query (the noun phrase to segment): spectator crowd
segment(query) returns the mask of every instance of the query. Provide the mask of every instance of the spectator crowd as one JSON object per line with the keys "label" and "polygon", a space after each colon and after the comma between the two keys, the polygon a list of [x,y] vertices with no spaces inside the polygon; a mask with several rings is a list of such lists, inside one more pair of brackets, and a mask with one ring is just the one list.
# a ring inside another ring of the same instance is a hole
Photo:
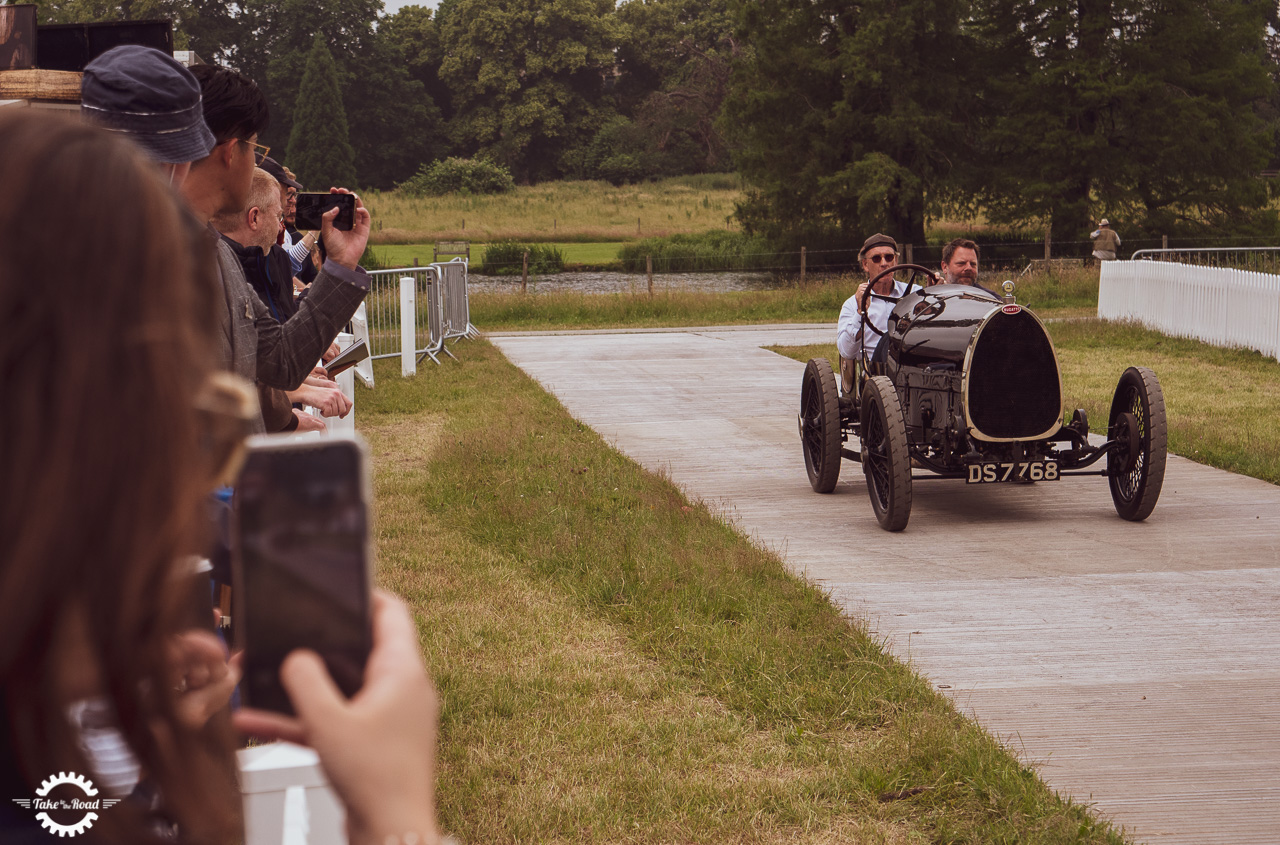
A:
{"label": "spectator crowd", "polygon": [[8,799],[30,795],[54,773],[84,772],[121,803],[100,814],[84,840],[115,842],[234,842],[244,837],[233,751],[249,736],[305,742],[314,748],[346,811],[351,842],[402,845],[439,841],[434,805],[436,703],[419,651],[416,627],[402,602],[386,593],[375,596],[374,643],[362,690],[350,700],[340,694],[317,655],[295,651],[280,670],[297,717],[229,707],[242,670],[210,626],[209,582],[190,562],[215,548],[220,501],[213,493],[231,477],[246,434],[324,428],[322,417],[343,417],[352,407],[322,366],[371,285],[360,265],[372,219],[357,196],[354,227],[335,229],[331,210],[317,233],[294,228],[298,179],[257,140],[270,121],[268,104],[254,81],[221,66],[185,67],[158,50],[129,46],[103,53],[84,72],[81,119],[28,108],[0,112],[0,233],[0,380],[9,403],[0,439],[0,698],[5,730],[0,736],[0,839],[9,844],[50,841],[35,814]]}

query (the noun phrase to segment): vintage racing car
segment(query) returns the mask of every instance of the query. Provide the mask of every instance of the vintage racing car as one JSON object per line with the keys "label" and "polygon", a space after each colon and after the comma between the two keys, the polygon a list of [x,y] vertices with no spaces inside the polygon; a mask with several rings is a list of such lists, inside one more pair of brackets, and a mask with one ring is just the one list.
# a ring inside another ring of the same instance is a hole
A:
{"label": "vintage racing car", "polygon": [[[1014,283],[1004,282],[1004,297],[975,286],[944,284],[926,267],[906,263],[888,269],[874,278],[864,294],[863,313],[871,296],[895,302],[884,333],[868,322],[865,329],[882,335],[883,361],[845,362],[839,382],[831,364],[823,357],[809,360],[802,383],[799,429],[809,481],[816,492],[829,493],[836,487],[842,458],[861,463],[876,520],[888,531],[903,530],[910,516],[913,483],[926,479],[957,479],[969,484],[1055,482],[1065,476],[1098,475],[1107,477],[1117,513],[1126,520],[1143,520],[1152,512],[1161,491],[1167,455],[1167,425],[1162,390],[1153,370],[1131,366],[1120,378],[1110,410],[1106,443],[1089,443],[1089,424],[1083,408],[1064,421],[1064,400],[1057,354],[1041,320],[1014,300]],[[902,297],[884,297],[871,291],[875,283],[892,272],[910,276]],[[1105,457],[1104,469],[1087,469]]]}

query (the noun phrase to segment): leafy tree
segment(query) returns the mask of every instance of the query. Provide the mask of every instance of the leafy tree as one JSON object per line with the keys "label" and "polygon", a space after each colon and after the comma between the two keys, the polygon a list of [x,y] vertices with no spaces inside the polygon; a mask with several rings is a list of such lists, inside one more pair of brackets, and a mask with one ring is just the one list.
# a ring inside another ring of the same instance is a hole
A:
{"label": "leafy tree", "polygon": [[453,115],[451,134],[456,145],[467,152],[483,152],[509,168],[518,181],[526,182],[558,177],[566,170],[565,153],[585,145],[609,114],[604,105],[604,77],[613,67],[613,49],[616,39],[612,0],[456,0],[440,5],[438,23],[444,54],[439,74],[451,92]]}
{"label": "leafy tree", "polygon": [[951,151],[964,133],[965,80],[972,47],[960,25],[968,10],[960,0],[871,0],[855,6],[838,0],[735,0],[739,41],[752,45],[736,66],[722,124],[736,145],[736,160],[753,189],[737,211],[746,228],[766,235],[779,244],[854,243],[873,231],[885,231],[907,242],[922,243],[931,186],[945,183],[952,169]]}
{"label": "leafy tree", "polygon": [[1274,140],[1274,130],[1258,119],[1258,105],[1274,91],[1266,57],[1266,18],[1275,8],[1244,0],[1041,0],[981,0],[975,26],[983,42],[984,104],[977,116],[982,123],[970,185],[998,221],[1038,218],[1050,221],[1057,240],[1082,239],[1098,216],[1118,217],[1166,233],[1216,223],[1237,225],[1267,199],[1255,174],[1266,165]]}
{"label": "leafy tree", "polygon": [[349,186],[355,184],[354,152],[349,141],[346,115],[338,85],[337,71],[323,35],[317,33],[308,60],[295,110],[288,146],[287,159],[301,182],[320,190],[333,186]]}

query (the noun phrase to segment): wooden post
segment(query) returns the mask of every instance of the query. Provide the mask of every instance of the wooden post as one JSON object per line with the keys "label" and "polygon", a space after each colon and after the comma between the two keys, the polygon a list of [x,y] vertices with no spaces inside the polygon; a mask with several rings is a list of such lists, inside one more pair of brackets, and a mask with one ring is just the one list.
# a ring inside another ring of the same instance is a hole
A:
{"label": "wooden post", "polygon": [[553,218],[553,234],[557,231],[558,221],[556,218]]}
{"label": "wooden post", "polygon": [[1044,256],[1046,263],[1051,259],[1051,223],[1046,223],[1044,242]]}
{"label": "wooden post", "polygon": [[637,219],[637,235],[641,235],[641,221],[639,217]]}
{"label": "wooden post", "polygon": [[1168,248],[1168,235],[1162,235],[1162,249],[1167,250]]}
{"label": "wooden post", "polygon": [[654,293],[653,282],[653,271],[651,255],[646,255],[646,269],[648,285],[648,292],[650,297],[652,297]]}
{"label": "wooden post", "polygon": [[805,246],[802,246],[800,252],[800,282],[802,285],[805,281],[806,271],[807,249]]}
{"label": "wooden post", "polygon": [[528,270],[529,256],[529,251],[525,250],[523,253],[522,276],[522,293],[527,293]]}
{"label": "wooden post", "polygon": [[904,263],[910,264],[913,263],[913,245],[909,243],[904,245]]}
{"label": "wooden post", "polygon": [[465,231],[465,218],[462,218],[462,223],[461,227],[462,231]]}
{"label": "wooden post", "polygon": [[413,260],[413,265],[415,268],[419,266],[419,259],[420,258],[416,257]]}

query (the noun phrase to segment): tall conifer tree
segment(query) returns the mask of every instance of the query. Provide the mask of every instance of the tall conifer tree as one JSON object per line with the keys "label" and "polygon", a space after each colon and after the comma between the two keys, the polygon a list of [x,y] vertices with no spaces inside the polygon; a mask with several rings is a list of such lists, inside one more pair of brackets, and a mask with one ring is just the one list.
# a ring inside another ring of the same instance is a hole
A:
{"label": "tall conifer tree", "polygon": [[355,187],[354,151],[349,140],[348,124],[339,87],[336,67],[322,34],[317,33],[309,55],[295,107],[292,127],[287,148],[286,160],[301,182],[314,190],[325,190],[330,187]]}

